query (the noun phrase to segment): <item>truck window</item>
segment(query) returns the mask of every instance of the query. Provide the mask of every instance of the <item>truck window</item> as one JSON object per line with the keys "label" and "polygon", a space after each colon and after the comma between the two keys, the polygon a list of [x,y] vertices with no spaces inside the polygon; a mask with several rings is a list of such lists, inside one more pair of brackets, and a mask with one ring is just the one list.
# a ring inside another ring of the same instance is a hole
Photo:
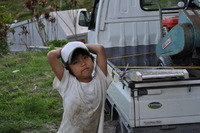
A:
{"label": "truck window", "polygon": [[154,10],[158,10],[158,4],[159,4],[162,10],[172,10],[184,8],[186,7],[188,0],[141,0],[140,3],[141,3],[141,7],[142,9],[147,11],[150,10],[150,11]]}
{"label": "truck window", "polygon": [[81,11],[79,17],[79,25],[82,26],[88,27],[90,20],[90,14],[86,11]]}

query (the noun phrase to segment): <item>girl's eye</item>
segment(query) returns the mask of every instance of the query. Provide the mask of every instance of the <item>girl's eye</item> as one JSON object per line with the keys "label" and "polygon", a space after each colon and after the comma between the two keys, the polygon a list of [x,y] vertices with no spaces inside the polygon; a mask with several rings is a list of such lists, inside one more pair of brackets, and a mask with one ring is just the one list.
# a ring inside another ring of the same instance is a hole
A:
{"label": "girl's eye", "polygon": [[86,59],[90,56],[85,55],[84,58],[85,59]]}
{"label": "girl's eye", "polygon": [[73,64],[77,64],[79,62],[77,61],[76,60],[71,63]]}

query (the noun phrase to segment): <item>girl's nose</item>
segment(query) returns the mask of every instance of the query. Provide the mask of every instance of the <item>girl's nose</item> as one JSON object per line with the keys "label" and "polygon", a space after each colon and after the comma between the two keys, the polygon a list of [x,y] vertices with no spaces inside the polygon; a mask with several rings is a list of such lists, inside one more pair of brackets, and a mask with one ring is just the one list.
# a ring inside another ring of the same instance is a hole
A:
{"label": "girl's nose", "polygon": [[84,60],[81,60],[81,64],[83,67],[86,63]]}

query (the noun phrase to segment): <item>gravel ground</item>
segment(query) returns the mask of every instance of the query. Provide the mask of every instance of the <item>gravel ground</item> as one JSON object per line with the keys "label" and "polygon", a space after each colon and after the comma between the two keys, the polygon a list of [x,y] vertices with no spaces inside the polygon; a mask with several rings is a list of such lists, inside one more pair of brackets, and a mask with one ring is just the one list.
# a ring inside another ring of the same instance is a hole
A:
{"label": "gravel ground", "polygon": [[[120,133],[119,128],[119,126],[118,121],[113,121],[107,120],[105,121],[104,122],[104,132],[102,133]],[[57,133],[57,129],[60,127],[58,126],[45,124],[44,127],[51,130],[50,131],[49,133]],[[36,131],[23,131],[25,132],[21,132],[24,133],[36,133]]]}
{"label": "gravel ground", "polygon": [[117,129],[118,125],[117,127],[118,124],[118,121],[112,121],[108,120],[104,122],[104,133],[120,133],[118,127]]}

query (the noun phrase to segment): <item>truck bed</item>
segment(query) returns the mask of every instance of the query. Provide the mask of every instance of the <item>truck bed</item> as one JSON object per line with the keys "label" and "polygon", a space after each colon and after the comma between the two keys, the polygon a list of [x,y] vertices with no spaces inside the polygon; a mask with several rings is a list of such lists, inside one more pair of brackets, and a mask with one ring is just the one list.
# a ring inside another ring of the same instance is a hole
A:
{"label": "truck bed", "polygon": [[114,69],[110,66],[109,70],[114,80],[111,85],[108,89],[107,94],[107,98],[112,107],[118,112],[119,118],[121,124],[121,128],[125,127],[130,130],[129,132],[135,131],[148,133],[163,132],[171,133],[178,132],[184,133],[185,132],[200,132],[200,78],[195,76],[190,77],[190,73],[185,69],[130,69],[125,72],[118,69]]}

